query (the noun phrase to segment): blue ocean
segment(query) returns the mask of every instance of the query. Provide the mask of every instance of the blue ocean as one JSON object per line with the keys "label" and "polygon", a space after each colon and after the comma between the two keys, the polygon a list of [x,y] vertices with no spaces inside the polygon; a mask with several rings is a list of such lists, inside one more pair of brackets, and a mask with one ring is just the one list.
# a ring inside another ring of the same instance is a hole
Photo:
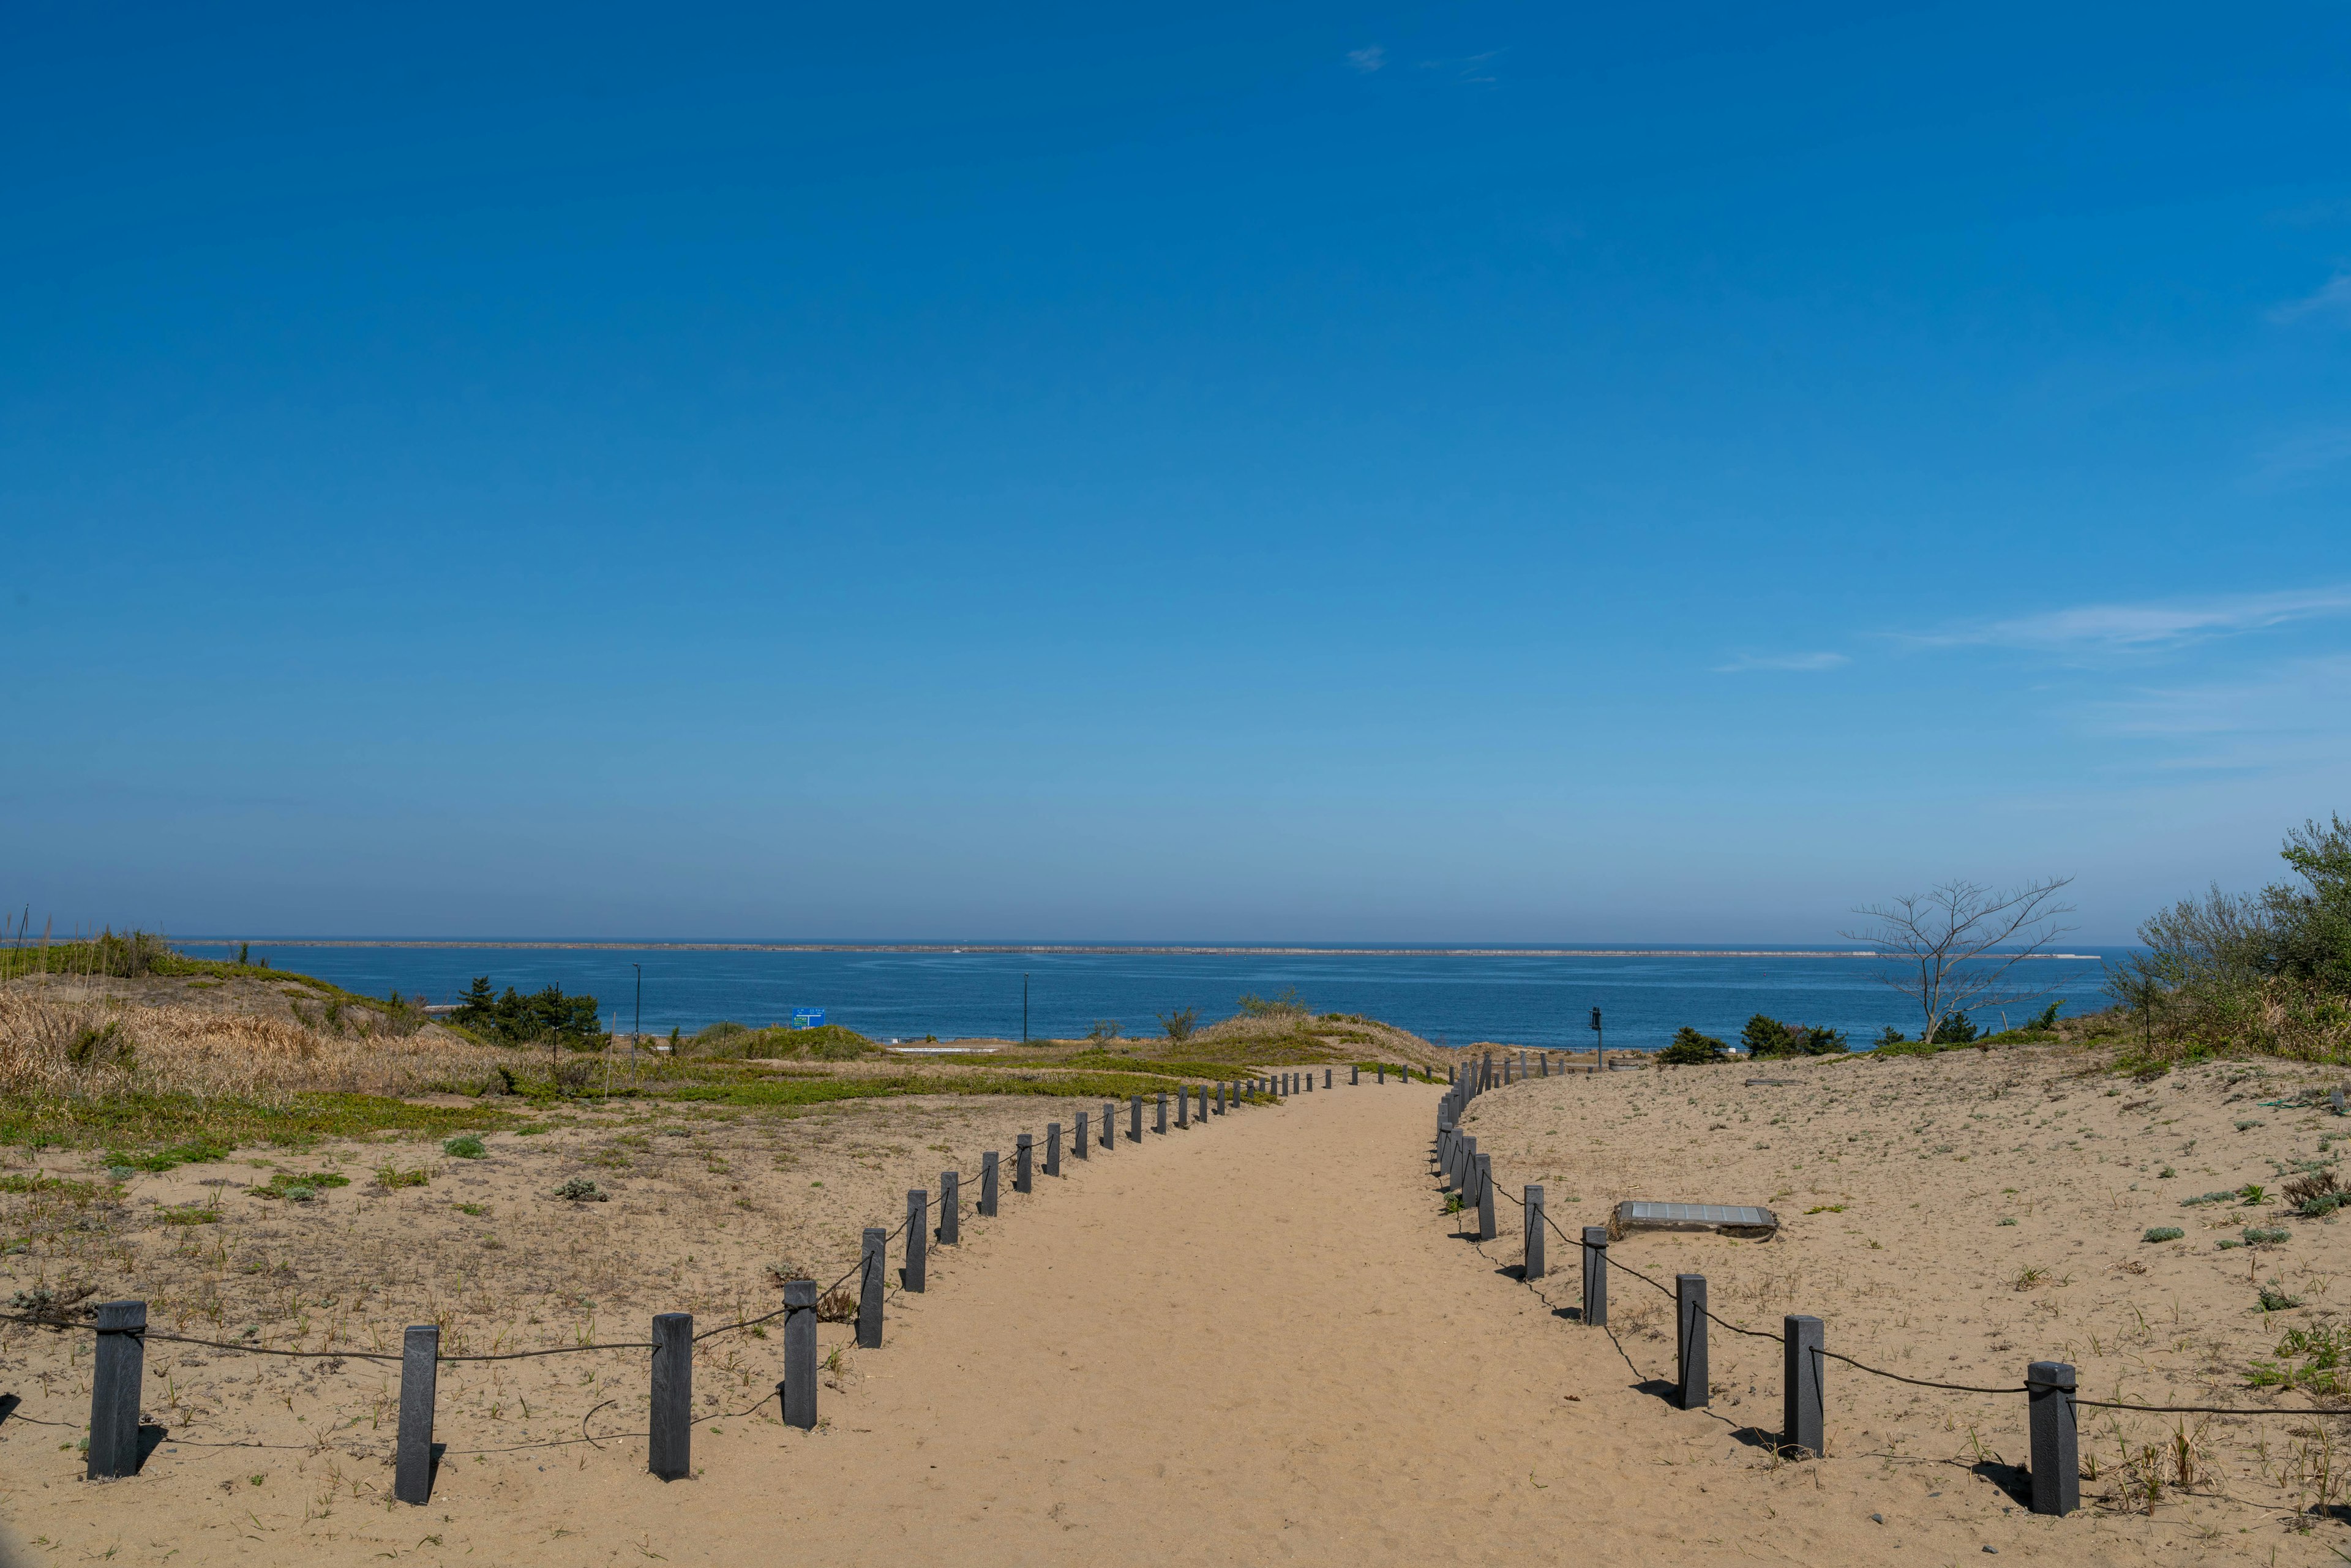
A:
{"label": "blue ocean", "polygon": [[[1595,1007],[1609,1047],[1656,1049],[1684,1025],[1729,1040],[1759,1011],[1786,1022],[1842,1029],[1862,1048],[1889,1024],[1915,1036],[1921,1025],[1917,1006],[1883,983],[1890,966],[1871,956],[1747,950],[1638,951],[1573,956],[1488,949],[1471,953],[1329,949],[1295,953],[719,950],[653,944],[641,947],[364,944],[318,945],[253,942],[253,956],[361,993],[452,1000],[477,976],[528,992],[552,985],[597,997],[608,1028],[691,1031],[724,1019],[754,1025],[789,1021],[798,1009],[821,1009],[827,1020],[884,1040],[998,1037],[1078,1037],[1106,1019],[1129,1034],[1159,1034],[1158,1014],[1190,1007],[1204,1022],[1238,1011],[1238,998],[1290,992],[1312,1010],[1366,1014],[1451,1046],[1483,1040],[1538,1047],[1590,1049]],[[2075,947],[2076,957],[2035,959],[2019,967],[2022,988],[2047,993],[2040,1001],[2008,1010],[2014,1023],[2052,1000],[2072,1014],[2103,1007],[2104,966],[2125,950]],[[235,945],[196,940],[177,944],[192,956],[234,956]],[[1975,1021],[1994,1030],[2005,1021],[1994,1011]]]}

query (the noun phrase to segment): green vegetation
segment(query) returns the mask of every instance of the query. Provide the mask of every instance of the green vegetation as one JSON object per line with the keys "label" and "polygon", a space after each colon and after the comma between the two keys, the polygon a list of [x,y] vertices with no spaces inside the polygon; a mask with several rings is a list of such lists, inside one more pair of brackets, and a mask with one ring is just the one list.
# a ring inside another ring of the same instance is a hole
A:
{"label": "green vegetation", "polygon": [[465,1129],[496,1129],[515,1125],[517,1117],[491,1106],[420,1106],[393,1097],[350,1093],[306,1093],[273,1102],[185,1095],[131,1095],[102,1100],[76,1100],[13,1096],[0,1098],[0,1145],[118,1148],[203,1145],[232,1148],[259,1144],[306,1149],[327,1138],[362,1139],[389,1132],[442,1137]]}
{"label": "green vegetation", "polygon": [[1718,1038],[1705,1035],[1686,1024],[1680,1028],[1671,1043],[1658,1052],[1657,1061],[1674,1065],[1715,1063],[1731,1060],[1731,1054],[1726,1042]]}
{"label": "green vegetation", "polygon": [[302,1174],[281,1170],[274,1173],[268,1182],[247,1189],[256,1197],[305,1203],[315,1200],[320,1189],[348,1186],[350,1179],[339,1174],[324,1173]]}
{"label": "green vegetation", "polygon": [[2276,1361],[2256,1361],[2247,1378],[2252,1386],[2300,1389],[2319,1396],[2336,1397],[2351,1393],[2343,1377],[2346,1356],[2351,1356],[2351,1323],[2331,1322],[2287,1331],[2275,1350]]}
{"label": "green vegetation", "polygon": [[1135,1093],[1151,1097],[1183,1086],[1181,1077],[1118,1071],[946,1069],[935,1072],[910,1072],[859,1076],[743,1080],[726,1083],[691,1085],[665,1092],[664,1099],[746,1106],[800,1106],[850,1100],[921,1094],[987,1095],[1015,1094],[1122,1101]]}
{"label": "green vegetation", "polygon": [[488,977],[476,977],[451,1019],[475,1037],[504,1044],[558,1043],[573,1050],[598,1050],[604,1040],[596,998],[587,995],[566,996],[559,985],[551,984],[542,990],[525,997],[510,985],[502,996],[494,996]]}
{"label": "green vegetation", "polygon": [[1198,1013],[1197,1008],[1181,1008],[1156,1015],[1168,1039],[1176,1041],[1186,1041],[1195,1032]]}
{"label": "green vegetation", "polygon": [[422,1166],[404,1170],[388,1162],[375,1171],[374,1176],[378,1184],[388,1188],[396,1189],[427,1185],[430,1180],[430,1172]]}
{"label": "green vegetation", "polygon": [[133,1155],[110,1150],[107,1157],[110,1165],[153,1173],[167,1172],[183,1164],[214,1163],[225,1158],[234,1150],[232,1145],[215,1139],[201,1138],[192,1142],[142,1155]]}
{"label": "green vegetation", "polygon": [[576,1176],[568,1179],[555,1189],[552,1196],[564,1200],[575,1202],[606,1202],[609,1197],[592,1179]]}
{"label": "green vegetation", "polygon": [[[1243,1016],[1253,1018],[1306,1018],[1310,1010],[1300,1000],[1294,986],[1270,999],[1259,998],[1252,994],[1245,994],[1237,1000]],[[1339,1015],[1329,1015],[1332,1021],[1337,1021]]]}
{"label": "green vegetation", "polygon": [[2143,1235],[2143,1242],[2157,1243],[2182,1239],[2185,1233],[2181,1228],[2166,1226],[2148,1228]]}
{"label": "green vegetation", "polygon": [[479,1135],[468,1133],[445,1139],[443,1144],[444,1154],[452,1157],[466,1159],[483,1158],[486,1153],[486,1144]]}
{"label": "green vegetation", "polygon": [[681,1053],[709,1060],[805,1060],[818,1061],[848,1061],[882,1055],[882,1050],[868,1038],[843,1026],[828,1024],[800,1030],[778,1025],[757,1029],[726,1020],[707,1027],[682,1043]]}
{"label": "green vegetation", "polygon": [[1791,1026],[1759,1013],[1751,1017],[1741,1031],[1742,1042],[1750,1055],[1758,1059],[1783,1058],[1814,1055],[1841,1055],[1851,1050],[1845,1036],[1840,1030],[1800,1025]]}
{"label": "green vegetation", "polygon": [[2287,835],[2280,854],[2298,880],[2272,884],[2255,894],[2234,895],[2213,887],[2201,897],[2184,899],[2142,924],[2137,934],[2147,951],[2108,970],[2108,990],[2126,1013],[2138,1047],[2135,1060],[2151,1066],[2224,1051],[2247,1051],[2314,1061],[2351,1061],[2351,825],[2335,814],[2324,825],[2314,820]]}

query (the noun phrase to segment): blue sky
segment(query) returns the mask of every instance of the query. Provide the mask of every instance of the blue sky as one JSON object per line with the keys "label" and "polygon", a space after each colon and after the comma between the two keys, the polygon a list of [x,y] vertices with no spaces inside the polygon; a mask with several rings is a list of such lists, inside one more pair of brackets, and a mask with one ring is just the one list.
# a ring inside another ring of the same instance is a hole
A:
{"label": "blue sky", "polygon": [[2115,939],[2179,893],[2268,879],[2284,828],[2351,803],[2351,18],[2335,7],[1176,7],[1172,8],[16,7],[0,62],[0,595],[15,676],[0,788],[0,899],[48,916],[194,932],[1813,942],[1853,905],[1950,876],[2077,875],[2083,943]]}

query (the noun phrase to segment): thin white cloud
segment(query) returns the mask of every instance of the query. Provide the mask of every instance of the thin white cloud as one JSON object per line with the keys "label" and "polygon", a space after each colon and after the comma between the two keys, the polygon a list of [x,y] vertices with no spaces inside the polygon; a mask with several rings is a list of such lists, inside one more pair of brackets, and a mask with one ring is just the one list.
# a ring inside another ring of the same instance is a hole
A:
{"label": "thin white cloud", "polygon": [[2307,432],[2278,442],[2258,456],[2251,479],[2256,486],[2280,486],[2327,469],[2351,456],[2351,427]]}
{"label": "thin white cloud", "polygon": [[1380,70],[1385,63],[1384,47],[1377,45],[1349,51],[1346,57],[1351,66],[1358,71],[1367,74]]}
{"label": "thin white cloud", "polygon": [[1911,637],[1907,640],[1930,646],[2000,646],[2052,651],[2125,653],[2157,650],[2210,638],[2241,633],[2294,622],[2351,613],[2351,584],[2200,601],[2085,605]]}
{"label": "thin white cloud", "polygon": [[2293,662],[2246,678],[2144,690],[2093,710],[2092,725],[2098,732],[2166,746],[2173,753],[2166,766],[2175,768],[2263,768],[2351,758],[2351,734],[2346,731],[2342,716],[2351,706],[2351,654]]}
{"label": "thin white cloud", "polygon": [[1738,654],[1726,664],[1714,666],[1714,673],[1729,674],[1755,671],[1799,672],[1819,672],[1837,668],[1850,662],[1848,656],[1840,653],[1826,651],[1777,655]]}
{"label": "thin white cloud", "polygon": [[2351,320],[2351,272],[2338,272],[2311,296],[2278,306],[2269,312],[2270,320],[2279,323],[2289,323],[2313,317],[2330,316]]}

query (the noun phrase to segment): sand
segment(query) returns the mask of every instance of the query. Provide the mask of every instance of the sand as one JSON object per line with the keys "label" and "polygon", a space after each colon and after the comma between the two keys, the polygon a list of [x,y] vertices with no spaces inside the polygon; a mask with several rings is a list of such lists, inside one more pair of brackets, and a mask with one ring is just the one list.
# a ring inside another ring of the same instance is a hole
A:
{"label": "sand", "polygon": [[[579,1433],[642,1431],[642,1354],[521,1363],[542,1381],[445,1367],[439,1439],[450,1446],[429,1506],[388,1504],[390,1425],[367,1416],[391,1380],[367,1363],[252,1384],[249,1359],[152,1354],[151,1386],[209,1376],[223,1385],[132,1480],[84,1484],[68,1429],[0,1425],[0,1479],[11,1560],[285,1563],[411,1559],[580,1563],[896,1560],[917,1563],[1951,1562],[1982,1552],[2061,1563],[2332,1562],[2346,1537],[2335,1519],[2299,1534],[2282,1498],[2220,1443],[2220,1494],[2126,1510],[2085,1480],[2085,1511],[2064,1521],[2028,1515],[1975,1449],[2022,1458],[2022,1400],[1926,1395],[1833,1375],[1828,1459],[1782,1464],[1757,1434],[1778,1424],[1776,1362],[1717,1339],[1717,1406],[1682,1412],[1659,1395],[1673,1348],[1623,1280],[1609,1331],[1575,1323],[1573,1261],[1534,1288],[1517,1278],[1515,1238],[1478,1246],[1444,1213],[1426,1163],[1437,1090],[1364,1084],[1246,1112],[1076,1166],[933,1260],[927,1294],[893,1296],[884,1347],[843,1351],[809,1435],[774,1420],[779,1338],[706,1341],[696,1388],[724,1417],[696,1429],[696,1477],[666,1484],[645,1474],[643,1439],[573,1440]],[[2257,1405],[2233,1373],[2279,1332],[2247,1311],[2242,1252],[2218,1253],[2177,1191],[2255,1178],[2325,1131],[2304,1113],[2245,1109],[2291,1075],[2233,1083],[2210,1070],[2142,1089],[2032,1057],[1966,1053],[1929,1062],[1799,1067],[1796,1088],[1746,1089],[1741,1067],[1540,1081],[1486,1096],[1476,1128],[1508,1181],[1546,1180],[1555,1218],[1571,1231],[1624,1195],[1772,1203],[1792,1218],[1771,1243],[1646,1235],[1618,1244],[1645,1273],[1702,1267],[1724,1316],[1770,1325],[1791,1309],[1826,1318],[1832,1347],[1933,1376],[2011,1382],[2032,1357],[2075,1352],[2089,1392],[2207,1393]],[[79,1422],[88,1387],[52,1339],[9,1337],[4,1375],[31,1416]],[[2294,1241],[2256,1261],[2317,1300],[2336,1231],[2296,1221]],[[705,1239],[662,1233],[653,1181],[630,1170],[614,1179],[646,1182],[633,1244],[684,1273]],[[2343,1447],[2342,1419],[2266,1423],[2274,1461],[2300,1427]],[[913,1149],[871,1160],[876,1193],[918,1169]],[[2145,1248],[2139,1229],[2185,1214],[2190,1241]],[[2046,1285],[2011,1290],[2016,1268],[2052,1269]],[[200,1448],[248,1431],[269,1448]]]}

